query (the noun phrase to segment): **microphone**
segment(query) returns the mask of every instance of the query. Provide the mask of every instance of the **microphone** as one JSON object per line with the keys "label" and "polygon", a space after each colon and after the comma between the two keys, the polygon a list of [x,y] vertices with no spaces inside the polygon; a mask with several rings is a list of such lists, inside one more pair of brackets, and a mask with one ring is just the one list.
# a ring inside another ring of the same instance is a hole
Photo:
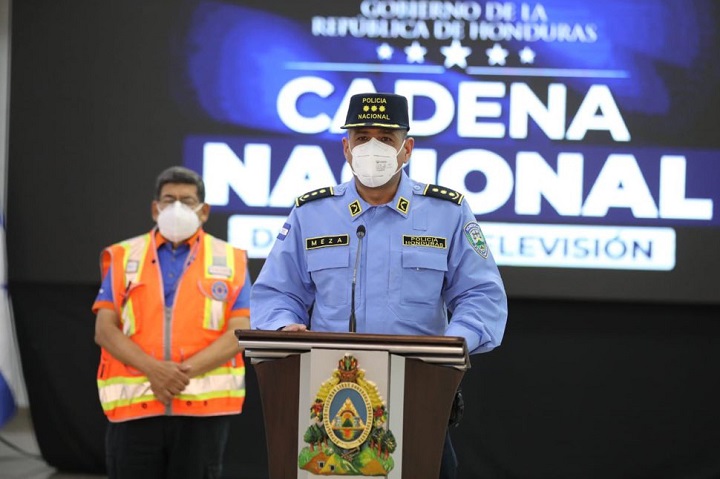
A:
{"label": "microphone", "polygon": [[362,224],[357,227],[356,233],[359,240],[352,280],[351,303],[351,312],[349,322],[349,332],[356,332],[355,298],[356,280],[360,257],[361,256],[362,240],[366,233],[366,227]]}

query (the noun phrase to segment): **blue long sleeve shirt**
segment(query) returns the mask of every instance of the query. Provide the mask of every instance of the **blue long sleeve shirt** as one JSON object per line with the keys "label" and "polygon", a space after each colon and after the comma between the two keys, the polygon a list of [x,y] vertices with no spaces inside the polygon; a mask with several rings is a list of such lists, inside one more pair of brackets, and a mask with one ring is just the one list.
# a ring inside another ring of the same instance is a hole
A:
{"label": "blue long sleeve shirt", "polygon": [[[498,269],[475,217],[461,195],[453,191],[413,181],[403,174],[393,201],[379,206],[370,205],[360,197],[353,181],[304,195],[292,210],[251,291],[251,325],[253,329],[276,330],[293,323],[304,323],[313,331],[347,332],[351,311],[353,276],[355,272],[355,307],[358,333],[459,336],[465,338],[470,354],[488,351],[501,344],[507,318],[507,298]],[[356,234],[360,225],[365,226],[365,236],[360,240]],[[360,246],[360,254],[356,269],[357,250]],[[448,322],[448,309],[452,314]]]}

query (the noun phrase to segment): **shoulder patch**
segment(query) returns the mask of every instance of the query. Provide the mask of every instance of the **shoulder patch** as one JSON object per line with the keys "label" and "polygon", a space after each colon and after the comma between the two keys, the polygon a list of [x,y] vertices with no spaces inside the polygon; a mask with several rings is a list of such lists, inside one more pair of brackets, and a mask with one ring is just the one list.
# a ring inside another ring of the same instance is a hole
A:
{"label": "shoulder patch", "polygon": [[429,196],[438,198],[453,202],[459,205],[463,202],[464,196],[456,191],[451,189],[436,185],[428,184],[425,188],[422,194],[425,196]]}
{"label": "shoulder patch", "polygon": [[333,187],[324,187],[309,192],[297,197],[295,203],[297,207],[299,207],[309,202],[319,199],[327,197],[334,196],[334,192]]}
{"label": "shoulder patch", "polygon": [[465,225],[463,229],[466,238],[472,247],[482,258],[487,259],[489,251],[486,239],[478,223],[473,220]]}

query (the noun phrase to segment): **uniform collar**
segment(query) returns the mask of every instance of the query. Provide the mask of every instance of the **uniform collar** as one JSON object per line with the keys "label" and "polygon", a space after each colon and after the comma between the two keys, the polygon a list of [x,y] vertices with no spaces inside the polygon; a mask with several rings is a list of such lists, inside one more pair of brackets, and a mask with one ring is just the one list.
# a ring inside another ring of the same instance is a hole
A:
{"label": "uniform collar", "polygon": [[[168,244],[171,249],[172,247],[172,243],[161,235],[157,227],[153,228],[153,235],[155,244],[157,249],[158,249],[165,244]],[[182,244],[186,244],[191,247],[198,242],[201,238],[204,232],[202,228],[199,228],[191,237],[180,243]]]}
{"label": "uniform collar", "polygon": [[[410,209],[410,203],[413,193],[413,183],[406,174],[404,168],[401,172],[400,181],[396,192],[392,200],[386,204],[394,211],[404,217],[407,217]],[[354,221],[360,217],[367,211],[374,206],[384,206],[382,205],[371,205],[361,198],[356,187],[355,178],[349,182],[347,191],[348,213]]]}

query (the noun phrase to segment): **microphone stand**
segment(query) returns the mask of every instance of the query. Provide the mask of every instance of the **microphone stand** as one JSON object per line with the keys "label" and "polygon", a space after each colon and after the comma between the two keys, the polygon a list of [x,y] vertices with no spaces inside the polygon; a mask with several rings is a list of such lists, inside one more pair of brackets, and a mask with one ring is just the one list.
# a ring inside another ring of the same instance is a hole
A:
{"label": "microphone stand", "polygon": [[349,332],[355,333],[356,331],[355,297],[356,281],[362,246],[362,239],[365,237],[366,229],[364,225],[359,225],[356,232],[359,241],[358,246],[352,280],[351,299],[351,312],[349,320]]}

